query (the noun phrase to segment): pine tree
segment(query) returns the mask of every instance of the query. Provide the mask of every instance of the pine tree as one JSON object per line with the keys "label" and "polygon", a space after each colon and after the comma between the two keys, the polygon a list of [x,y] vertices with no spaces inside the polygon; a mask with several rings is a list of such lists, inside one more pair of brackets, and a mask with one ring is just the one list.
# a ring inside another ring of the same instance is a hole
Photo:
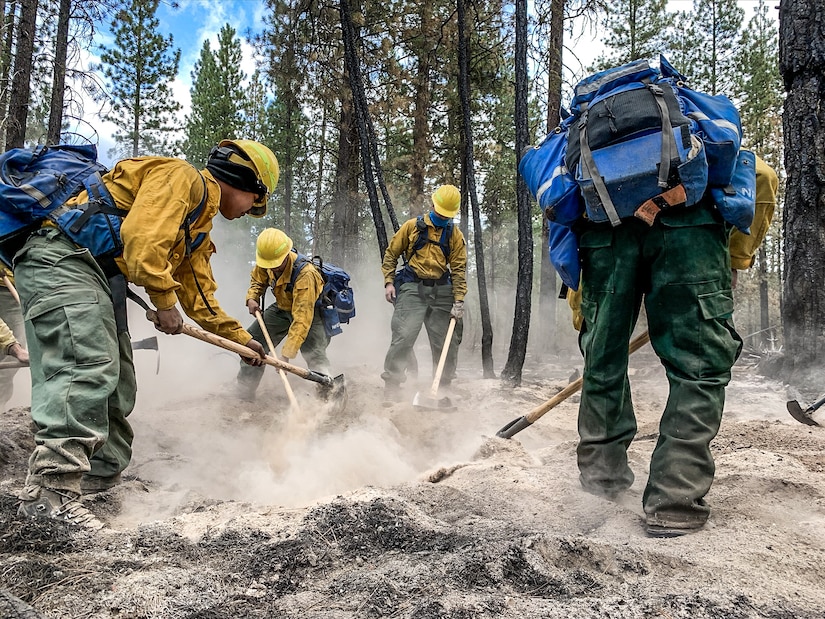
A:
{"label": "pine tree", "polygon": [[667,38],[667,31],[672,19],[665,9],[668,0],[616,0],[607,11],[601,24],[608,34],[602,43],[613,51],[598,56],[594,68],[599,70],[640,59],[657,57],[664,45]]}
{"label": "pine tree", "polygon": [[744,12],[738,5],[736,0],[694,0],[694,6],[686,35],[682,35],[683,39],[691,43],[690,64],[685,66],[693,87],[711,94],[731,94],[737,70],[735,62],[735,55]]}
{"label": "pine tree", "polygon": [[739,108],[746,142],[775,167],[780,163],[782,97],[782,84],[777,65],[779,44],[777,26],[768,16],[768,6],[761,0],[738,42],[735,62],[738,69],[734,90],[737,100],[741,102]]}
{"label": "pine tree", "polygon": [[116,44],[110,48],[104,46],[99,67],[108,83],[111,110],[103,118],[119,127],[114,136],[117,145],[115,153],[133,156],[150,154],[171,155],[178,149],[174,135],[178,128],[174,116],[182,108],[171,92],[170,84],[177,75],[180,53],[180,49],[173,49],[173,37],[159,34],[159,21],[155,16],[160,0],[129,0],[128,4],[118,12],[111,24]]}
{"label": "pine tree", "polygon": [[192,72],[193,86],[191,90],[191,113],[186,117],[183,151],[187,159],[197,166],[203,166],[212,147],[222,139],[239,138],[243,126],[242,109],[245,102],[243,87],[244,74],[240,69],[242,57],[240,42],[235,36],[235,30],[227,23],[220,31],[217,52],[212,53],[210,41],[204,42],[199,59]]}

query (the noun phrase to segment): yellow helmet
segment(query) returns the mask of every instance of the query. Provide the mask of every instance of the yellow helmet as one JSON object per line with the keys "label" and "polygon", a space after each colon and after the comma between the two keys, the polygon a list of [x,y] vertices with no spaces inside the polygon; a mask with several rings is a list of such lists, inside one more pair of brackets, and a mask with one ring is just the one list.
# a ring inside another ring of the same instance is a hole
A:
{"label": "yellow helmet", "polygon": [[293,246],[293,242],[282,230],[274,228],[267,228],[259,234],[256,244],[256,265],[262,268],[273,269],[281,266],[291,250]]}
{"label": "yellow helmet", "polygon": [[241,190],[256,194],[256,199],[249,214],[254,217],[262,217],[266,212],[269,195],[274,191],[279,179],[279,167],[277,159],[273,152],[262,143],[251,140],[222,140],[210,153],[206,167],[217,179]]}
{"label": "yellow helmet", "polygon": [[454,185],[447,184],[439,187],[431,196],[436,214],[442,217],[448,218],[452,218],[456,216],[459,210],[461,197],[460,192]]}

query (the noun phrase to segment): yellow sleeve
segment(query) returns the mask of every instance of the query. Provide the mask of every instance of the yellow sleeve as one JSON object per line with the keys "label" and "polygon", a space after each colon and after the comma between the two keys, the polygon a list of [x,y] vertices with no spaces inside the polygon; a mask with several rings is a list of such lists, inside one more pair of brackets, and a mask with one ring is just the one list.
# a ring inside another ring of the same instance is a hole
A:
{"label": "yellow sleeve", "polygon": [[281,351],[282,356],[292,359],[296,357],[306,338],[313,321],[315,310],[315,304],[322,291],[323,285],[323,280],[321,276],[313,265],[309,264],[301,269],[296,279],[292,293],[292,307],[291,312],[293,320],[291,324]]}
{"label": "yellow sleeve", "polygon": [[[211,240],[207,239],[188,258],[184,258],[174,274],[175,278],[181,283],[176,295],[184,312],[205,330],[244,345],[253,338],[237,320],[228,315],[220,306],[215,297],[217,286],[211,270],[210,259],[215,250]],[[215,314],[213,315],[206,306],[195,282],[195,276],[205,297]]]}
{"label": "yellow sleeve", "polygon": [[0,349],[4,354],[8,354],[9,348],[17,342],[17,341],[11,330],[4,321],[0,320]]}
{"label": "yellow sleeve", "polygon": [[731,234],[729,248],[732,269],[739,270],[749,269],[754,263],[755,256],[767,233],[774,215],[778,188],[778,177],[775,171],[757,156],[756,161],[756,196],[754,220],[751,226],[751,235],[745,235],[736,228]]}
{"label": "yellow sleeve", "polygon": [[145,288],[153,304],[159,309],[169,309],[175,305],[181,284],[173,277],[173,267],[169,258],[178,238],[181,226],[188,212],[197,207],[203,194],[203,183],[197,170],[184,162],[179,162],[184,165],[163,165],[153,169],[142,178],[128,216],[124,218],[121,228],[121,235],[124,246],[123,257],[131,281]]}
{"label": "yellow sleeve", "polygon": [[250,284],[247,292],[245,301],[253,300],[258,301],[261,299],[270,282],[269,274],[267,270],[257,266],[255,266],[252,271],[250,277]]}
{"label": "yellow sleeve", "polygon": [[463,301],[467,291],[466,275],[467,257],[466,245],[465,240],[461,231],[458,227],[454,225],[452,236],[450,240],[450,254],[449,258],[454,301]]}
{"label": "yellow sleeve", "polygon": [[415,226],[416,219],[410,219],[403,224],[391,239],[384,255],[382,266],[382,271],[384,279],[384,284],[393,283],[398,262],[403,253],[407,251],[410,243],[410,228]]}

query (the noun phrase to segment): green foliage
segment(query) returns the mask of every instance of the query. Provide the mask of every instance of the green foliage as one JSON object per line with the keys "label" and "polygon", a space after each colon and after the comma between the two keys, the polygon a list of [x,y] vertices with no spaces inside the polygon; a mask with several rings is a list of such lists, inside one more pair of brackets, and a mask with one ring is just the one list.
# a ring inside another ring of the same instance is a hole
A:
{"label": "green foliage", "polygon": [[714,94],[731,94],[736,76],[735,54],[744,12],[738,5],[736,0],[694,0],[694,8],[686,24],[686,32],[682,39],[692,47],[689,58],[690,62],[684,67],[690,67],[691,87]]}
{"label": "green foliage", "polygon": [[114,136],[117,154],[130,156],[147,155],[174,155],[178,149],[174,134],[178,130],[174,116],[182,108],[171,92],[170,83],[177,77],[180,49],[173,49],[173,37],[159,34],[159,22],[155,16],[160,0],[129,0],[117,13],[111,25],[116,41],[112,47],[103,47],[99,66],[108,84],[111,109],[103,118],[119,127]]}
{"label": "green foliage", "polygon": [[756,149],[768,163],[776,168],[781,161],[781,119],[783,99],[783,88],[777,65],[778,51],[778,33],[775,23],[767,17],[768,6],[761,0],[743,32],[739,42],[736,57],[737,72],[735,81],[734,92],[739,103],[746,143]]}
{"label": "green foliage", "polygon": [[597,58],[593,70],[600,70],[619,65],[639,59],[656,57],[663,48],[668,37],[668,29],[672,23],[672,17],[665,9],[668,0],[616,0],[605,13],[602,23],[607,35],[602,42],[610,50]]}
{"label": "green foliage", "polygon": [[199,59],[192,72],[193,86],[191,90],[191,113],[186,117],[183,153],[190,162],[199,167],[204,165],[212,147],[222,139],[240,138],[244,122],[242,111],[246,99],[243,86],[245,76],[240,68],[242,57],[240,40],[235,37],[235,30],[227,23],[220,31],[217,51],[212,53],[209,40],[204,42]]}

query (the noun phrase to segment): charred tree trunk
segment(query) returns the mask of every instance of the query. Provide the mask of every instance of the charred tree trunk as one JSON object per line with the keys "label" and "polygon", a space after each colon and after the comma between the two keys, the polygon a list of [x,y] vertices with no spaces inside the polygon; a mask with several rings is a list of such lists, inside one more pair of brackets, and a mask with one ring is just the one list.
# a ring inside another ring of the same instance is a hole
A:
{"label": "charred tree trunk", "polygon": [[352,20],[350,4],[348,0],[340,0],[339,8],[342,27],[342,35],[344,51],[344,61],[353,98],[353,106],[361,153],[361,157],[364,179],[367,189],[376,232],[381,260],[388,245],[388,237],[380,209],[375,182],[377,178],[389,217],[394,230],[398,230],[399,226],[384,180],[377,149],[377,142],[365,95],[358,57],[358,47],[359,36]]}
{"label": "charred tree trunk", "polygon": [[[532,206],[526,185],[520,175],[516,174],[517,215],[518,221],[518,278],[516,286],[516,297],[513,326],[508,359],[502,373],[502,378],[508,385],[517,386],[521,384],[523,365],[525,361],[530,322],[533,269]],[[527,0],[516,0],[515,8],[515,112],[517,161],[521,159],[521,154],[528,145],[528,126],[527,103],[528,84],[527,61]]]}
{"label": "charred tree trunk", "polygon": [[492,354],[493,335],[487,291],[482,233],[482,229],[474,169],[474,156],[470,101],[469,68],[469,35],[467,31],[466,14],[464,0],[457,0],[459,78],[459,96],[461,100],[464,173],[466,177],[466,191],[472,206],[474,249],[476,265],[482,330],[482,359],[483,377],[488,378],[495,378]]}
{"label": "charred tree trunk", "polygon": [[787,174],[784,220],[784,246],[787,269],[784,284],[783,324],[785,339],[787,380],[798,385],[813,384],[812,378],[816,379],[816,389],[821,391],[825,380],[821,369],[816,369],[825,355],[825,261],[821,258],[825,239],[822,228],[825,217],[825,4],[820,0],[782,0],[780,4],[780,69],[787,93],[783,115],[785,166]]}
{"label": "charred tree trunk", "polygon": [[10,85],[10,73],[11,73],[15,15],[17,4],[16,0],[5,1],[1,0],[2,10],[0,17],[2,24],[2,36],[0,40],[2,44],[2,51],[0,51],[0,114],[2,131],[0,135],[0,143],[5,143],[8,120],[8,105]]}
{"label": "charred tree trunk", "polygon": [[34,39],[38,0],[23,0],[19,24],[17,31],[17,42],[14,63],[14,71],[12,76],[6,142],[6,149],[16,148],[24,146],[30,96],[30,79],[33,62]]}
{"label": "charred tree trunk", "polygon": [[759,272],[760,323],[760,340],[764,348],[769,340],[773,339],[774,335],[770,327],[769,294],[767,256],[767,249],[763,243],[758,252]]}
{"label": "charred tree trunk", "polygon": [[429,207],[424,195],[425,173],[425,165],[429,158],[429,116],[431,100],[430,83],[432,47],[429,43],[432,18],[432,4],[426,1],[421,3],[420,15],[421,25],[419,37],[417,59],[418,65],[415,84],[415,96],[413,124],[413,137],[412,160],[410,170],[410,203],[409,218],[423,213]]}
{"label": "charred tree trunk", "polygon": [[47,144],[59,144],[63,118],[68,40],[71,0],[60,0],[54,57],[54,67],[49,119],[47,133]]}
{"label": "charred tree trunk", "polygon": [[333,217],[333,230],[339,231],[336,236],[342,239],[339,247],[334,244],[331,248],[331,259],[342,264],[349,264],[357,258],[357,215],[358,169],[359,164],[358,133],[354,117],[351,93],[347,86],[342,85],[341,114],[339,132]]}
{"label": "charred tree trunk", "polygon": [[[553,0],[551,4],[551,26],[547,52],[548,56],[548,91],[546,133],[550,133],[560,122],[559,112],[561,104],[562,67],[564,14],[565,0]],[[540,273],[539,314],[539,331],[542,344],[541,350],[555,350],[557,339],[553,337],[557,329],[556,318],[556,275],[549,259],[549,222],[542,216],[542,235]]]}

